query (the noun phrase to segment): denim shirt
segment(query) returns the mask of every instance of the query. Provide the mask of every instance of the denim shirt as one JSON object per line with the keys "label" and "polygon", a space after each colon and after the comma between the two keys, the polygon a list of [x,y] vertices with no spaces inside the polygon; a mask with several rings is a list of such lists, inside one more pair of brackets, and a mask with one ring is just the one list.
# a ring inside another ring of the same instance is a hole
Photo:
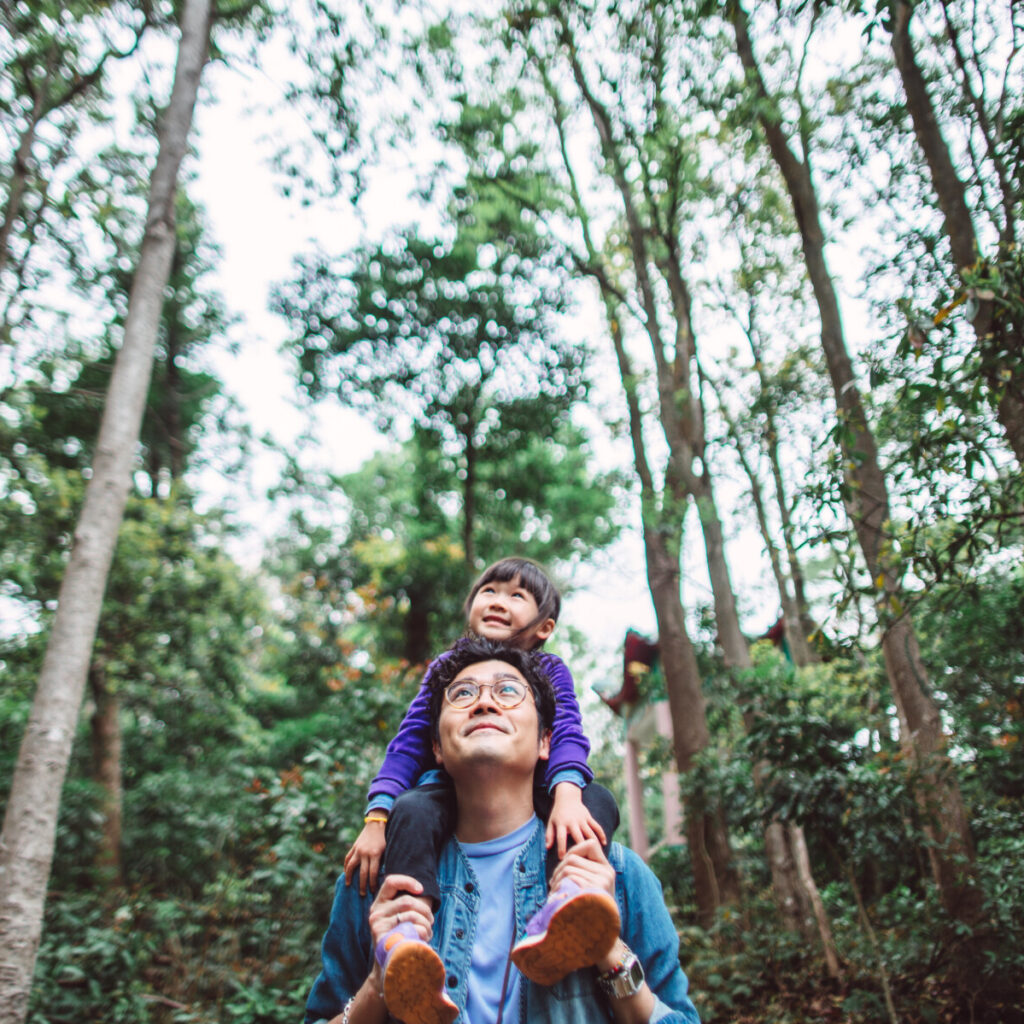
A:
{"label": "denim shirt", "polygon": [[[663,900],[661,886],[654,874],[635,853],[612,842],[608,856],[616,874],[615,888],[622,920],[621,936],[640,960],[657,1002],[649,1020],[666,1024],[699,1024],[698,1013],[687,995],[688,983],[678,961],[678,936]],[[373,955],[368,919],[371,896],[360,897],[357,886],[345,886],[343,876],[336,885],[335,898],[322,950],[322,969],[308,997],[305,1024],[325,1021],[340,1013],[348,999],[359,990],[371,970]],[[444,849],[438,870],[442,899],[435,919],[432,944],[445,962],[447,992],[461,1010],[456,1024],[469,1024],[465,1012],[471,953],[481,895],[471,866],[454,839]],[[527,982],[521,986],[520,1022],[532,1024],[583,1024],[614,1020],[606,998],[597,985],[594,968],[575,971],[551,988]],[[517,859],[514,874],[514,899],[517,935],[523,935],[527,921],[542,905],[546,897],[544,830],[539,821],[536,831]]]}

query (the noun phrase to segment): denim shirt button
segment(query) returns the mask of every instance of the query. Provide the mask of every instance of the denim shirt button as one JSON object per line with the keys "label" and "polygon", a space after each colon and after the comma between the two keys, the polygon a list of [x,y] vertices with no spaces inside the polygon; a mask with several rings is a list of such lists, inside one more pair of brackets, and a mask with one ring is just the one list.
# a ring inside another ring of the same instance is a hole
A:
{"label": "denim shirt button", "polygon": [[474,890],[474,886],[472,882],[467,882],[464,887],[467,893],[472,893]]}
{"label": "denim shirt button", "polygon": [[464,936],[464,931],[461,927],[455,930],[455,937],[458,939],[462,939]]}
{"label": "denim shirt button", "polygon": [[454,975],[449,975],[447,979],[447,983],[448,987],[453,989],[457,987],[458,983],[458,978]]}
{"label": "denim shirt button", "polygon": [[519,865],[519,870],[522,874],[526,871],[526,867],[525,863],[521,861]]}

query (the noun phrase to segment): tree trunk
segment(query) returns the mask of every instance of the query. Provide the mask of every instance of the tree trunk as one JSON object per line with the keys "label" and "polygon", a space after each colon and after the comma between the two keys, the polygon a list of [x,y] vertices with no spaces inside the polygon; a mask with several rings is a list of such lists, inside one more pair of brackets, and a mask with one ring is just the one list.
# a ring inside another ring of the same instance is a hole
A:
{"label": "tree trunk", "polygon": [[186,0],[182,16],[182,31],[171,101],[160,123],[158,157],[150,187],[149,210],[122,341],[108,390],[93,466],[69,559],[28,725],[23,737],[0,838],[0,1024],[20,1024],[24,1021],[41,929],[45,894],[52,860],[59,803],[85,684],[105,586],[131,480],[131,470],[150,378],[157,332],[174,246],[174,201],[178,170],[185,152],[201,73],[207,58],[211,14],[209,0]]}
{"label": "tree trunk", "polygon": [[748,480],[756,518],[768,556],[779,594],[787,643],[794,663],[799,666],[809,664],[811,660],[811,652],[800,624],[799,610],[790,589],[790,584],[783,567],[780,553],[769,522],[761,482],[743,447],[738,428],[723,405],[723,413],[742,468]]}
{"label": "tree trunk", "polygon": [[[163,391],[162,427],[165,432],[168,446],[170,479],[172,483],[180,482],[184,474],[187,443],[184,433],[182,410],[182,390],[180,370],[176,358],[181,354],[179,340],[179,321],[180,311],[175,303],[175,312],[167,329]],[[171,275],[172,279],[184,261],[180,241],[176,236],[174,256],[172,260]],[[154,479],[154,491],[159,489],[159,481]]]}
{"label": "tree trunk", "polygon": [[28,118],[28,122],[21,134],[18,147],[13,160],[2,224],[0,224],[0,275],[2,275],[9,257],[10,239],[15,221],[20,214],[30,168],[31,152],[36,136],[36,130],[44,110],[45,91],[40,88],[35,98],[33,108]]}
{"label": "tree trunk", "polygon": [[804,918],[812,917],[815,923],[825,959],[828,976],[834,979],[840,979],[843,973],[832,933],[829,919],[812,873],[809,854],[803,829],[799,826],[788,822],[785,826],[789,849],[796,867],[800,882],[799,891],[802,895]]}
{"label": "tree trunk", "polygon": [[[581,269],[595,278],[599,286],[628,411],[628,421],[636,471],[641,487],[642,523],[648,583],[658,624],[661,661],[672,723],[674,757],[680,773],[688,772],[710,741],[696,655],[687,632],[680,590],[680,549],[683,509],[679,504],[679,476],[669,459],[666,484],[659,497],[648,457],[634,375],[626,349],[620,315],[621,297],[606,275],[591,236],[589,217],[577,184],[564,133],[566,113],[539,57],[537,62],[555,108],[554,123],[587,254],[579,260]],[[685,829],[694,875],[699,924],[709,928],[721,906],[739,903],[739,878],[733,863],[724,813],[720,808],[704,808],[691,799],[685,808]],[[621,164],[617,162],[606,113],[589,91],[581,67],[573,59],[573,73],[593,115],[595,124],[612,162],[634,245],[643,255],[642,228],[630,199]],[[657,360],[664,354],[657,340],[656,305],[644,255],[636,266],[638,286]],[[562,31],[568,33],[568,26],[562,21]]]}
{"label": "tree trunk", "polygon": [[938,709],[927,691],[927,677],[910,619],[902,604],[898,568],[889,552],[889,497],[876,446],[866,418],[846,346],[837,297],[826,260],[817,197],[806,161],[800,161],[790,149],[779,118],[768,112],[772,102],[758,68],[749,36],[747,16],[738,2],[731,7],[738,53],[760,104],[758,118],[789,192],[801,237],[803,251],[820,316],[822,344],[836,399],[841,429],[847,508],[871,577],[875,584],[883,634],[882,643],[887,673],[901,723],[901,744],[923,775],[918,796],[923,809],[933,874],[944,904],[951,914],[973,926],[980,910],[978,889],[972,882],[974,850],[959,788],[947,767]]}
{"label": "tree trunk", "polygon": [[[787,623],[787,635],[790,639],[796,665],[808,664],[820,660],[810,640],[818,629],[811,616],[806,596],[803,567],[797,554],[790,511],[787,500],[778,449],[777,435],[773,424],[770,420],[767,453],[772,474],[777,504],[779,508],[781,530],[786,552],[790,578],[792,582],[795,613],[792,626]],[[793,639],[793,634],[798,634],[797,643]],[[806,662],[798,659],[804,656],[808,658]]]}
{"label": "tree trunk", "polygon": [[[680,591],[679,546],[681,535],[681,520],[663,521],[663,511],[657,508],[654,485],[642,432],[642,417],[635,389],[635,380],[627,355],[618,317],[611,301],[605,295],[607,316],[627,403],[634,460],[640,482],[643,507],[643,528],[648,584],[656,614],[660,655],[672,723],[674,757],[679,771],[685,773],[693,769],[696,757],[710,744],[704,699],[695,651],[687,633]],[[694,875],[698,922],[709,929],[720,907],[739,903],[740,883],[733,861],[723,810],[696,806],[692,800],[685,808],[685,830]]]}
{"label": "tree trunk", "polygon": [[470,575],[474,572],[476,555],[474,542],[476,513],[477,455],[473,437],[475,426],[474,421],[464,433],[465,443],[465,461],[466,473],[463,489],[463,545],[465,562]]}
{"label": "tree trunk", "polygon": [[95,707],[91,721],[92,777],[102,791],[101,811],[103,818],[100,847],[96,857],[96,864],[101,881],[108,889],[118,887],[122,882],[121,844],[122,834],[122,738],[120,716],[121,707],[119,696],[109,684],[104,667],[94,661],[89,671],[89,684]]}
{"label": "tree trunk", "polygon": [[[967,201],[965,188],[958,175],[937,118],[924,77],[917,62],[910,31],[913,8],[906,0],[898,0],[894,5],[891,36],[894,60],[902,82],[916,137],[928,167],[950,245],[955,270],[959,276],[977,263],[981,255],[975,228]],[[990,299],[980,298],[972,324],[982,358],[982,367],[1001,425],[1019,464],[1024,468],[1024,332],[1003,313],[997,317],[995,304]],[[1005,213],[1008,225],[1012,224],[1013,204]]]}
{"label": "tree trunk", "polygon": [[[681,772],[692,771],[697,757],[709,744],[703,695],[695,652],[686,630],[679,590],[680,585],[678,559],[666,549],[663,535],[654,524],[644,523],[644,533],[648,580],[657,619],[659,649],[672,723],[673,747],[676,764]],[[727,905],[738,905],[740,897],[739,879],[734,867],[722,808],[696,805],[691,801],[685,808],[685,831],[694,874],[698,924],[710,928],[719,909]]]}
{"label": "tree trunk", "polygon": [[750,667],[751,662],[748,643],[740,628],[734,591],[725,554],[723,527],[717,511],[710,479],[704,472],[698,480],[698,488],[694,493],[703,535],[704,544],[712,591],[719,644],[722,650],[726,669],[742,669]]}

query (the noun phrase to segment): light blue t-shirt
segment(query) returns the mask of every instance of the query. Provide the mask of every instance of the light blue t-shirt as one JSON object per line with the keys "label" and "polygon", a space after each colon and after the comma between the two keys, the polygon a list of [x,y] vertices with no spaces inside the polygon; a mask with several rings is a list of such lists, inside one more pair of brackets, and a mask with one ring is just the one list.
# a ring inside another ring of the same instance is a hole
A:
{"label": "light blue t-shirt", "polygon": [[[514,890],[513,879],[516,858],[533,835],[537,824],[536,816],[532,816],[525,824],[510,834],[480,843],[460,843],[461,850],[468,860],[479,884],[481,899],[472,953],[465,1016],[468,1024],[495,1024],[508,960],[515,937]],[[519,1016],[521,975],[513,965],[508,972],[502,1024],[518,1024]]]}

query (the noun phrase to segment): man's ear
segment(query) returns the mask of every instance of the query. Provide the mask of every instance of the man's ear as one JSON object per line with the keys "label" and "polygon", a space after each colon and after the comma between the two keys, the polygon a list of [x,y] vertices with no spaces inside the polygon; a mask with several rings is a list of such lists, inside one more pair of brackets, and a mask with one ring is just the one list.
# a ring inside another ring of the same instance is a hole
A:
{"label": "man's ear", "polygon": [[554,618],[548,618],[541,623],[534,631],[535,640],[538,646],[546,641],[552,633],[556,624]]}
{"label": "man's ear", "polygon": [[549,759],[550,749],[551,730],[545,730],[541,735],[539,741],[539,745],[538,760],[545,760]]}
{"label": "man's ear", "polygon": [[439,766],[443,767],[443,759],[439,742],[435,740],[436,741],[432,741],[432,747],[435,759]]}

